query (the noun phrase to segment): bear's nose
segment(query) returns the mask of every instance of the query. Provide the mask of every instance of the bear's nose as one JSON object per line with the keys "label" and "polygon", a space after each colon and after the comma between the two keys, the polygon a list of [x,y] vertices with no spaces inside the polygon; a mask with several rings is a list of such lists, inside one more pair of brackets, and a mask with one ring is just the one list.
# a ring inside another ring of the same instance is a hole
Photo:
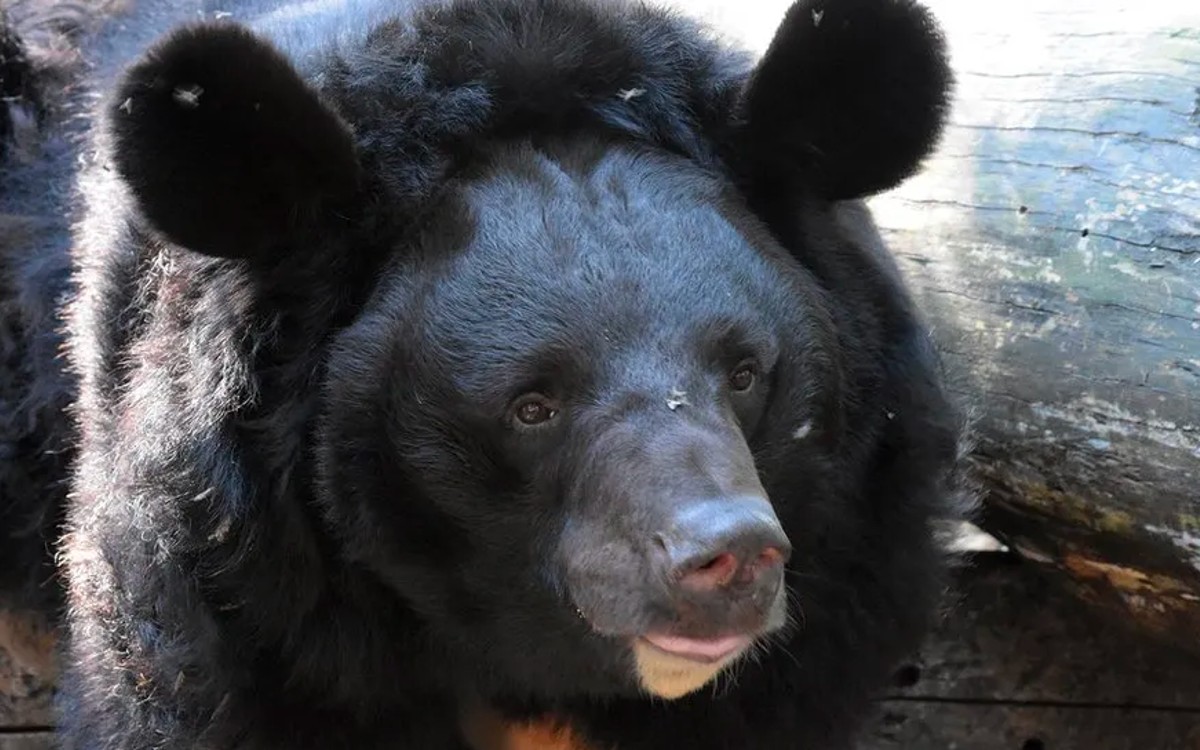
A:
{"label": "bear's nose", "polygon": [[763,497],[753,495],[699,500],[683,504],[675,510],[667,529],[654,535],[659,557],[670,586],[689,598],[728,599],[731,603],[743,597],[764,598],[766,594],[773,595],[781,582],[784,566],[791,554],[791,545],[769,503]]}

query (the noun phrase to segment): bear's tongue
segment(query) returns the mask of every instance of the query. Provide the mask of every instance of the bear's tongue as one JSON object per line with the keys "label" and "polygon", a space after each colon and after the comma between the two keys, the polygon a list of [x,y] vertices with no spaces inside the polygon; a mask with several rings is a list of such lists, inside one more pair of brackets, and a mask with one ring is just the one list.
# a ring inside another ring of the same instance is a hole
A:
{"label": "bear's tongue", "polygon": [[660,650],[681,657],[702,662],[716,662],[748,646],[753,639],[748,635],[733,635],[710,639],[699,639],[670,635],[650,633],[642,636],[648,643]]}

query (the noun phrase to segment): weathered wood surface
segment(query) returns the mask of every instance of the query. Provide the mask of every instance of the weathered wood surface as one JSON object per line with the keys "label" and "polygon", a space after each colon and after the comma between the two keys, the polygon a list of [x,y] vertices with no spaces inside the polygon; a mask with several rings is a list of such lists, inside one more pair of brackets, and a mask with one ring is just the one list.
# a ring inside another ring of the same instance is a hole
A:
{"label": "weathered wood surface", "polygon": [[932,0],[951,41],[960,90],[945,143],[923,173],[904,187],[871,202],[879,222],[937,326],[938,342],[979,422],[975,465],[989,492],[986,523],[1024,555],[1053,566],[1078,593],[1187,648],[1200,649],[1200,7],[1198,3],[1068,0],[987,4]]}
{"label": "weathered wood surface", "polygon": [[908,705],[898,705],[889,717],[896,725],[890,729],[891,739],[880,739],[877,745],[864,746],[862,750],[1195,750],[1200,747],[1200,725],[1191,717],[1153,711],[1113,709],[997,706],[958,704],[931,704],[914,713]]}
{"label": "weathered wood surface", "polygon": [[3,743],[13,730],[26,730],[50,726],[54,722],[51,701],[57,670],[55,659],[55,634],[41,615],[0,608],[0,750],[8,750]]}
{"label": "weathered wood surface", "polygon": [[1149,638],[1131,638],[1127,628],[1079,605],[1048,576],[1045,567],[1026,561],[1014,564],[996,560],[964,575],[958,603],[912,663],[899,670],[896,687],[880,707],[880,716],[859,747],[864,750],[1200,750],[1200,657],[1191,657]]}
{"label": "weathered wood surface", "polygon": [[0,733],[0,750],[51,750],[54,746],[52,736],[47,732],[14,732],[12,733]]}
{"label": "weathered wood surface", "polygon": [[[1185,647],[1200,650],[1200,3],[1165,0],[1018,0],[1002,3],[924,0],[945,27],[958,83],[951,122],[940,149],[914,180],[869,202],[935,327],[935,335],[957,389],[977,420],[977,446],[972,458],[987,494],[985,526],[1030,559],[1043,561],[1080,595]],[[759,0],[753,7],[724,0],[680,0],[680,5],[703,8],[736,35],[763,49],[787,0]]]}
{"label": "weathered wood surface", "polygon": [[42,615],[0,607],[0,750],[49,750],[54,746],[48,729],[53,723],[52,697],[57,671],[55,660],[56,635]]}

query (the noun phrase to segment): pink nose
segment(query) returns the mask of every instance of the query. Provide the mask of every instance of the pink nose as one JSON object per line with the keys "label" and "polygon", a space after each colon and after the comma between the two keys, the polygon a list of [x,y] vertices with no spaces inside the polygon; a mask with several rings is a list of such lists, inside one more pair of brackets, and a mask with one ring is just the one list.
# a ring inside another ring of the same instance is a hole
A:
{"label": "pink nose", "polygon": [[696,605],[720,609],[767,597],[781,585],[784,567],[792,552],[791,545],[767,500],[759,495],[699,499],[675,507],[666,530],[655,535],[660,553],[657,557],[666,584]]}
{"label": "pink nose", "polygon": [[679,585],[695,592],[713,591],[727,587],[736,582],[740,584],[753,584],[764,575],[769,574],[773,568],[782,567],[784,560],[783,554],[777,547],[766,547],[751,559],[742,561],[732,552],[722,552],[706,562],[681,570],[677,573]]}

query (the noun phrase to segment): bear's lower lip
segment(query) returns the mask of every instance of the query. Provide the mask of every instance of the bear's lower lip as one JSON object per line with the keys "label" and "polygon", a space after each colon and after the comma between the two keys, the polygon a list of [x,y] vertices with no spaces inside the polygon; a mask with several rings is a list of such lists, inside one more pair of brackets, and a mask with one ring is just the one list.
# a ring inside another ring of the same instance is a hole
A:
{"label": "bear's lower lip", "polygon": [[649,633],[640,638],[654,648],[677,657],[703,663],[714,663],[722,661],[748,647],[754,639],[750,635],[732,635],[709,639],[690,638],[681,636]]}

